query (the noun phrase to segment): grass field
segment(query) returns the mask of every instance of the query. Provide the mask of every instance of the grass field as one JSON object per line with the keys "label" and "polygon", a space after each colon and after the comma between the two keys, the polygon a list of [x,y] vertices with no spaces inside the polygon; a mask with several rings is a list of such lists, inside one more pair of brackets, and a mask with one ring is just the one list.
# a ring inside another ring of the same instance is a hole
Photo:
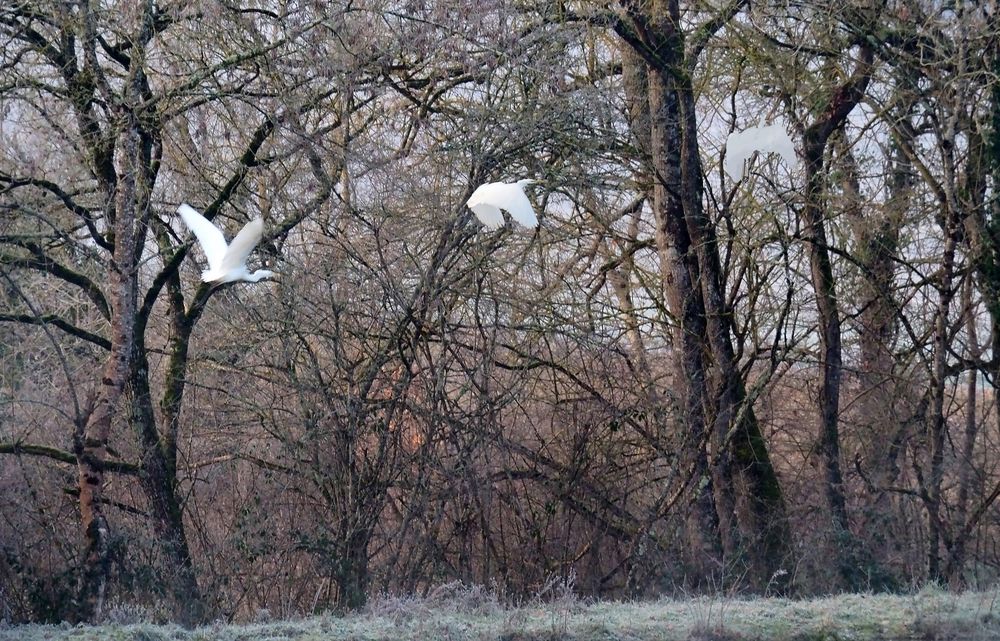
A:
{"label": "grass field", "polygon": [[293,641],[387,641],[418,640],[478,641],[545,641],[568,640],[591,641],[654,641],[689,640],[716,641],[786,640],[790,641],[931,640],[957,639],[971,641],[1000,639],[1000,591],[955,595],[930,588],[913,595],[848,595],[811,600],[702,598],[643,602],[584,602],[570,596],[514,608],[504,607],[488,591],[461,586],[429,598],[376,598],[366,612],[344,617],[328,616],[238,625],[217,624],[195,629],[145,623],[134,623],[97,626],[0,626],[0,641]]}

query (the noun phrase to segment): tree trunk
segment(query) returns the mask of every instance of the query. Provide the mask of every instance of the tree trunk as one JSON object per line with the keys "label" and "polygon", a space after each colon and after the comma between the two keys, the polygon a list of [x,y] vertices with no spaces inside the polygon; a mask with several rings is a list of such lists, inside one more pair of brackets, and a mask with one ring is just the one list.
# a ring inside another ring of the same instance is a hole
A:
{"label": "tree trunk", "polygon": [[138,262],[144,235],[136,212],[139,148],[139,124],[132,119],[122,138],[122,159],[115,202],[113,206],[115,237],[112,268],[109,272],[109,286],[111,293],[111,350],[102,372],[102,385],[93,410],[83,429],[76,434],[75,448],[78,464],[80,514],[86,549],[77,592],[76,617],[82,621],[96,621],[102,617],[106,586],[110,572],[111,530],[104,512],[104,472],[98,462],[107,458],[107,447],[113,421],[135,358],[135,322],[138,303]]}
{"label": "tree trunk", "polygon": [[[944,574],[950,586],[957,590],[965,587],[964,567],[966,562],[967,546],[978,517],[969,516],[969,503],[976,470],[974,466],[975,447],[979,432],[979,417],[977,413],[977,391],[978,371],[971,368],[967,385],[965,412],[965,424],[958,463],[958,494],[951,524],[953,535]],[[1000,151],[1000,132],[993,130],[985,138],[976,126],[971,126],[969,138],[969,151],[958,200],[969,214],[961,216],[966,232],[963,236],[968,242],[981,278],[986,277],[984,255],[996,256],[996,246],[984,247],[986,236],[983,232],[980,213],[987,211],[987,171],[994,170],[994,189],[1000,176],[1000,157],[990,158],[990,145],[995,153]],[[965,279],[962,290],[962,307],[968,338],[968,358],[973,362],[980,361],[982,354],[978,338],[976,310],[973,300],[973,279]],[[995,87],[991,95],[994,122],[1000,125],[1000,88]],[[983,288],[983,298],[988,310],[996,309],[994,289],[988,286]],[[997,317],[991,312],[990,319],[994,328],[993,341],[994,356],[1000,336],[996,333]],[[997,203],[994,197],[993,202],[995,224]],[[981,507],[973,512],[979,516],[983,513]]]}
{"label": "tree trunk", "polygon": [[[706,374],[704,337],[706,332],[703,305],[698,287],[699,271],[696,254],[692,251],[680,203],[675,196],[680,184],[679,130],[676,95],[662,90],[658,74],[645,74],[647,96],[645,112],[639,122],[649,124],[648,142],[653,175],[652,204],[655,222],[655,238],[661,263],[661,274],[668,300],[679,321],[674,330],[674,343],[680,350],[675,375],[682,387],[684,463],[692,469],[695,481],[687,527],[689,550],[688,564],[701,581],[712,582],[711,573],[723,566],[723,550],[732,555],[740,547],[734,537],[734,525],[729,517],[733,509],[717,510],[707,455],[708,433],[705,402],[710,396]],[[725,492],[722,497],[728,502],[731,493]]]}
{"label": "tree trunk", "polygon": [[182,502],[178,495],[178,481],[176,473],[176,452],[161,441],[156,425],[148,382],[149,368],[144,353],[139,353],[131,379],[132,425],[142,446],[140,482],[150,505],[150,512],[157,541],[166,564],[166,572],[162,578],[171,595],[172,619],[183,625],[194,625],[205,622],[208,610],[198,583],[185,531]]}
{"label": "tree trunk", "polygon": [[[655,1],[645,14],[629,4],[632,25],[618,25],[619,32],[646,63],[650,121],[649,152],[654,175],[653,198],[657,245],[668,298],[680,321],[675,334],[680,351],[679,376],[686,384],[684,407],[688,439],[699,451],[693,465],[707,473],[695,498],[696,530],[719,526],[719,539],[725,558],[722,567],[735,571],[733,576],[746,577],[752,589],[783,588],[782,582],[770,583],[790,559],[790,541],[782,493],[752,408],[746,404],[746,396],[732,344],[732,320],[724,304],[722,272],[713,224],[704,213],[694,94],[689,75],[694,61],[687,60],[677,1]],[[699,544],[711,550],[713,541]],[[704,458],[706,446],[710,451],[710,460]]]}
{"label": "tree trunk", "polygon": [[[975,444],[978,433],[977,396],[978,372],[974,369],[968,373],[965,405],[963,409],[965,413],[965,428],[962,436],[961,455],[958,461],[958,494],[952,521],[956,532],[945,569],[945,574],[950,588],[957,591],[965,588],[964,569],[966,558],[966,546],[972,531],[965,528],[968,518],[969,497],[974,476],[974,458]],[[977,335],[976,318],[972,300],[972,279],[967,279],[963,285],[962,296],[962,307],[966,320],[969,348],[969,360],[976,361],[982,356]]]}
{"label": "tree trunk", "polygon": [[680,104],[682,153],[681,160],[682,185],[681,190],[685,221],[698,257],[710,352],[715,363],[713,401],[716,411],[713,432],[716,450],[714,455],[728,460],[719,462],[720,480],[742,489],[735,493],[737,521],[747,547],[742,551],[748,562],[749,578],[753,589],[785,592],[790,574],[785,571],[792,558],[791,540],[783,494],[752,406],[747,400],[745,387],[732,343],[733,330],[732,315],[725,301],[722,270],[714,224],[704,212],[701,162],[697,139],[696,105],[693,88],[687,75],[676,74],[675,79]]}
{"label": "tree trunk", "polygon": [[355,611],[365,606],[370,578],[368,546],[370,539],[370,531],[358,530],[350,533],[344,533],[339,539],[340,543],[337,547],[336,558],[330,559],[334,569],[332,578],[337,587],[336,604],[341,611]]}
{"label": "tree trunk", "polygon": [[831,519],[833,540],[839,547],[839,571],[845,587],[852,590],[859,588],[855,560],[843,487],[843,478],[840,466],[839,403],[842,375],[841,325],[834,278],[825,229],[825,209],[823,205],[823,157],[827,140],[808,136],[805,143],[806,189],[806,200],[804,212],[812,282],[816,297],[822,377],[818,401],[819,421],[817,452],[823,466],[824,480],[823,486]]}
{"label": "tree trunk", "polygon": [[[894,289],[899,253],[900,232],[911,197],[913,169],[901,146],[890,141],[890,154],[886,168],[887,202],[881,207],[868,205],[861,193],[856,162],[846,145],[842,152],[850,164],[843,186],[851,201],[848,205],[861,274],[858,325],[860,364],[857,376],[859,387],[855,420],[859,434],[858,451],[854,460],[869,481],[861,512],[856,515],[860,550],[863,544],[868,588],[878,590],[898,589],[898,580],[884,568],[895,544],[896,509],[888,488],[895,484],[900,474],[899,460],[910,422],[903,413],[909,410],[906,403],[908,387],[902,383],[893,349],[897,334],[898,305]],[[912,106],[907,102],[897,118],[909,118]]]}
{"label": "tree trunk", "polygon": [[[113,195],[113,202],[106,203],[106,218],[114,233],[114,245],[108,282],[111,293],[111,350],[102,373],[101,386],[94,409],[82,430],[76,433],[74,446],[78,464],[80,513],[86,546],[85,558],[77,588],[75,615],[81,620],[96,621],[102,618],[106,590],[111,568],[111,536],[110,525],[104,513],[104,474],[98,462],[106,457],[113,419],[135,365],[139,303],[138,274],[148,227],[148,207],[151,185],[150,140],[143,130],[142,112],[144,95],[148,90],[144,73],[144,46],[152,36],[153,4],[148,0],[142,6],[142,21],[130,54],[129,75],[124,85],[123,100],[113,106],[120,133],[117,149],[114,175],[105,175],[104,189]],[[89,13],[84,16],[86,20],[93,19]],[[100,157],[113,158],[109,153]]]}
{"label": "tree trunk", "polygon": [[824,199],[825,189],[824,158],[830,136],[843,126],[849,114],[864,96],[870,78],[873,56],[871,48],[863,45],[858,65],[848,80],[833,93],[826,109],[816,121],[803,131],[803,152],[806,178],[805,201],[803,212],[812,283],[816,297],[820,346],[821,384],[817,406],[819,417],[817,452],[823,468],[825,498],[830,512],[833,539],[838,548],[838,572],[845,587],[852,590],[863,588],[865,577],[858,569],[857,545],[850,530],[840,464],[839,404],[843,370],[842,361],[841,327],[835,282],[825,226],[826,210]]}
{"label": "tree trunk", "polygon": [[945,579],[941,562],[943,516],[942,511],[942,486],[944,474],[944,455],[947,424],[944,412],[946,390],[948,334],[950,328],[948,322],[950,305],[954,296],[953,287],[956,247],[956,232],[953,222],[953,214],[947,211],[944,232],[946,236],[941,268],[938,275],[938,308],[935,315],[934,332],[934,346],[930,387],[930,404],[928,409],[929,475],[927,481],[925,502],[928,515],[928,578],[933,581],[941,581]]}
{"label": "tree trunk", "polygon": [[[102,388],[88,421],[75,436],[74,448],[77,459],[79,494],[78,502],[86,549],[77,588],[75,618],[80,621],[94,621],[102,616],[106,585],[110,572],[110,555],[111,537],[110,526],[104,513],[104,471],[98,462],[106,458],[108,441],[113,417],[124,387],[131,343],[128,339],[128,324],[120,314],[129,304],[128,293],[111,297],[114,315],[112,323],[112,334],[114,345],[102,372]],[[128,292],[127,278],[113,273],[109,281],[116,291]]]}

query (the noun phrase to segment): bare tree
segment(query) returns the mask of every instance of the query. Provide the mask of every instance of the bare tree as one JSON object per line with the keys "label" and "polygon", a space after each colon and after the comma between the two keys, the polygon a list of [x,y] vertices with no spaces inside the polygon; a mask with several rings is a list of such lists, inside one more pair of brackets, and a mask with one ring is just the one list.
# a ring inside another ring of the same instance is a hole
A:
{"label": "bare tree", "polygon": [[[4,98],[21,114],[37,114],[46,127],[19,130],[42,141],[68,141],[65,161],[81,163],[64,173],[73,178],[64,183],[55,160],[19,162],[16,156],[5,158],[1,180],[10,209],[24,211],[23,196],[29,192],[40,207],[53,212],[41,234],[15,232],[4,236],[6,278],[18,270],[35,270],[83,292],[108,326],[97,331],[85,330],[66,318],[45,312],[47,301],[21,297],[29,312],[6,313],[3,320],[49,326],[108,351],[90,403],[76,402],[72,456],[79,470],[78,503],[86,544],[75,616],[81,619],[101,618],[111,569],[113,541],[120,538],[108,513],[108,471],[136,475],[149,503],[152,528],[172,577],[174,617],[193,623],[207,616],[185,532],[178,463],[178,409],[182,400],[190,334],[214,289],[203,285],[186,305],[178,269],[188,252],[169,225],[154,214],[164,158],[173,156],[173,125],[213,101],[225,105],[228,84],[245,86],[243,75],[263,53],[293,41],[298,32],[276,37],[273,43],[261,43],[261,24],[242,23],[247,48],[210,65],[194,66],[178,84],[164,83],[158,56],[174,32],[197,31],[197,14],[162,10],[149,2],[119,16],[61,4],[37,8],[19,4],[4,10],[0,25],[12,45],[4,70],[9,81]],[[233,197],[259,159],[260,150],[288,118],[316,108],[324,94],[306,94],[301,105],[274,106],[255,129],[245,133],[246,147],[206,213],[210,219]],[[165,291],[173,332],[164,382],[163,416],[157,416],[153,403],[147,330]],[[67,463],[65,450],[16,441],[4,444],[4,452],[45,457],[57,463]],[[114,426],[123,420],[136,433],[135,449]],[[60,260],[59,252],[74,251],[81,268]],[[282,222],[286,232],[305,215],[298,211]],[[330,195],[326,189],[304,206],[314,209]],[[131,449],[137,462],[116,460]],[[215,84],[202,99],[192,92]],[[270,94],[280,98],[282,87],[272,87]],[[81,380],[68,382],[74,389],[86,385]]]}

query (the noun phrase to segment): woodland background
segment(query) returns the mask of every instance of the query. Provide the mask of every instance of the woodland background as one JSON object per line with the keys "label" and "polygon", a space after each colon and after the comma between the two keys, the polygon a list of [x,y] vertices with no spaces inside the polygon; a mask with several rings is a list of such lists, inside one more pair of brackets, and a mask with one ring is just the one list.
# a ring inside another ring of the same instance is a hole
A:
{"label": "woodland background", "polygon": [[[514,597],[569,582],[581,596],[614,597],[721,591],[802,595],[864,590],[902,591],[933,581],[956,589],[993,585],[1000,569],[1000,414],[996,402],[1000,329],[1000,22],[996,2],[901,0],[822,2],[722,0],[521,1],[13,0],[0,9],[0,619],[14,621],[98,620],[125,606],[184,623],[358,608],[372,594],[420,594],[452,581],[493,586]],[[250,260],[281,272],[277,280],[213,288],[198,281],[203,257],[174,212],[186,200],[232,234],[254,215],[265,218],[265,240]],[[541,181],[530,192],[542,216],[540,229],[485,232],[463,204],[478,183],[526,177]],[[736,183],[721,170],[728,133],[781,118],[788,120],[801,160],[797,168],[760,156]]]}

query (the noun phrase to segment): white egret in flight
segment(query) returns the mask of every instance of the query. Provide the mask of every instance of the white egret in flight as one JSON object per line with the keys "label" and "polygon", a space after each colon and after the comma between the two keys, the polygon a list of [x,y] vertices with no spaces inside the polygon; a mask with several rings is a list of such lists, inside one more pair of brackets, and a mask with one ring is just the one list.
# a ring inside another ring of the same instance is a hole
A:
{"label": "white egret in flight", "polygon": [[750,127],[741,132],[734,132],[729,135],[726,144],[726,155],[724,165],[725,171],[733,178],[738,180],[743,174],[745,161],[755,152],[766,153],[771,152],[778,153],[791,170],[797,167],[798,161],[791,138],[787,132],[787,126],[784,121],[780,120],[772,124]]}
{"label": "white egret in flight", "polygon": [[501,210],[507,210],[513,219],[526,228],[537,227],[539,223],[533,207],[524,192],[524,186],[534,183],[534,180],[525,179],[512,183],[495,182],[481,185],[472,194],[466,204],[486,227],[492,230],[498,229],[503,226],[504,220]]}
{"label": "white egret in flight", "polygon": [[257,270],[251,273],[247,270],[246,262],[250,253],[259,242],[263,233],[263,220],[258,217],[246,224],[233,240],[231,244],[227,244],[222,231],[197,211],[186,204],[181,204],[177,210],[181,217],[198,239],[209,263],[209,269],[202,272],[202,281],[224,283],[238,281],[258,282],[262,279],[271,277],[276,274],[269,270]]}

